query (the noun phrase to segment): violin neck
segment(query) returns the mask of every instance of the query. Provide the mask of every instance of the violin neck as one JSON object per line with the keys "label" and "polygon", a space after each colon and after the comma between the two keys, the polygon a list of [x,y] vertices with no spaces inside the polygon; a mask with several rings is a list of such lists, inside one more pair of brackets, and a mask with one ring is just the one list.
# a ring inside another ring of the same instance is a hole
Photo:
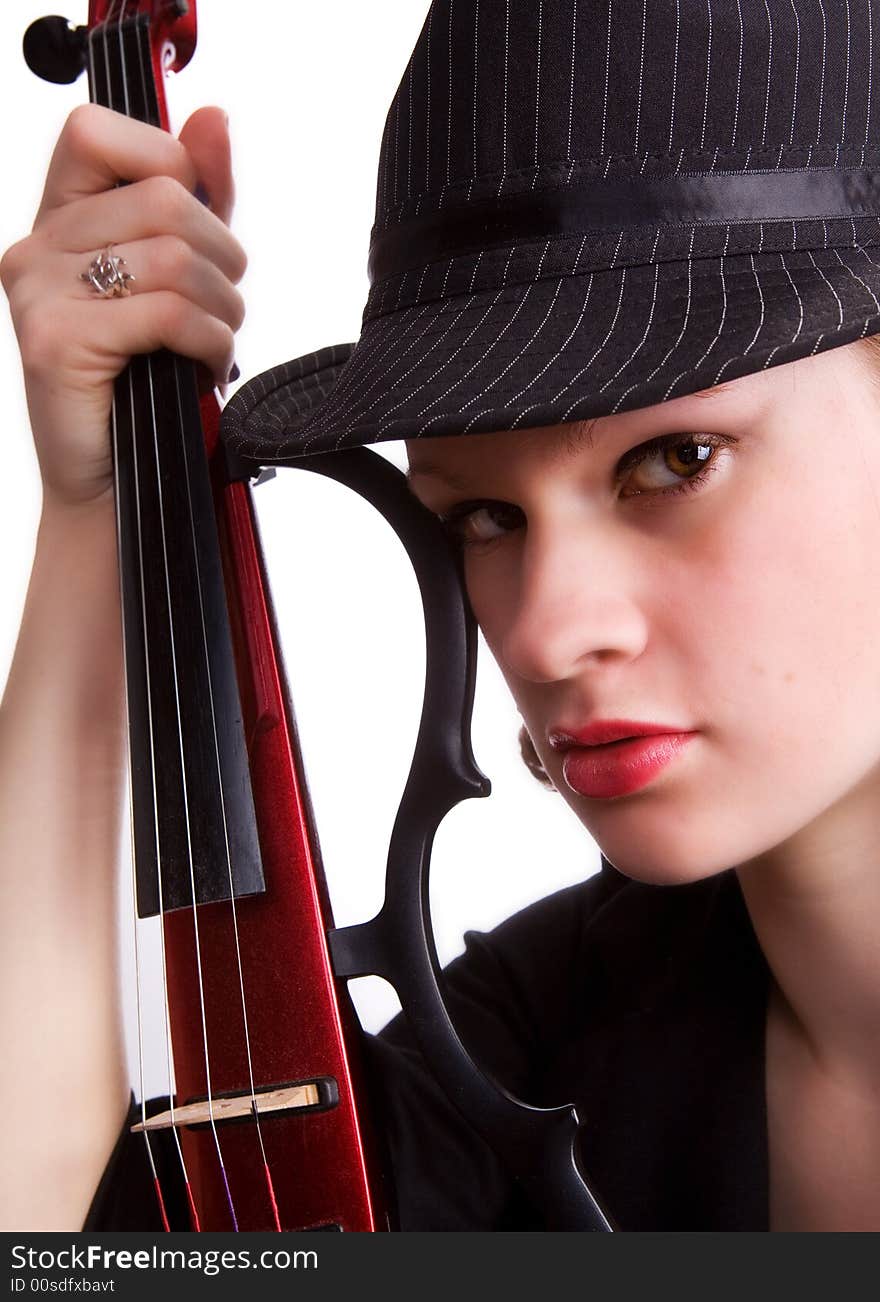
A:
{"label": "violin neck", "polygon": [[[117,379],[111,420],[131,758],[131,790],[138,911],[143,916],[263,891],[264,882],[208,463],[193,362],[164,350],[135,358]],[[155,126],[163,117],[152,58],[148,16],[138,15],[90,33],[87,65],[92,100]]]}
{"label": "violin neck", "polygon": [[152,62],[149,15],[136,11],[131,17],[93,29],[88,38],[86,68],[88,75],[90,100],[153,126],[164,126],[164,103],[160,105],[160,92]]}

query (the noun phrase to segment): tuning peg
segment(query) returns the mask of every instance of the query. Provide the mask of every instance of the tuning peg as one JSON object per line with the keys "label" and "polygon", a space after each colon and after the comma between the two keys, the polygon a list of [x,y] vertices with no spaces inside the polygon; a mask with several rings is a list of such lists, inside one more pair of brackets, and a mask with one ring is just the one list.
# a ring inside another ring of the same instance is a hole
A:
{"label": "tuning peg", "polygon": [[73,27],[67,19],[56,15],[50,15],[34,21],[26,30],[23,40],[23,54],[28,67],[37,75],[48,81],[61,84],[73,83],[83,70],[86,62],[86,39],[88,28],[84,26]]}

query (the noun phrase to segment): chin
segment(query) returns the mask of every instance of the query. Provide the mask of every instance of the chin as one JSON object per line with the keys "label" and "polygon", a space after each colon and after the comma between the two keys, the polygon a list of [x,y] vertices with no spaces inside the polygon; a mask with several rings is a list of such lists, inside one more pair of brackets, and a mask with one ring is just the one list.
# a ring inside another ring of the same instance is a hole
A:
{"label": "chin", "polygon": [[654,840],[649,851],[643,844],[626,842],[625,838],[614,838],[614,845],[592,834],[604,856],[616,870],[631,880],[651,885],[683,885],[707,879],[727,870],[734,860],[719,858],[717,847],[710,853],[700,852],[703,847],[678,845],[665,848]]}
{"label": "chin", "polygon": [[632,864],[624,863],[616,863],[607,855],[605,856],[621,874],[632,880],[646,885],[661,886],[681,886],[708,879],[726,870],[727,866],[718,869],[686,871],[678,865],[669,865],[647,866],[642,862]]}

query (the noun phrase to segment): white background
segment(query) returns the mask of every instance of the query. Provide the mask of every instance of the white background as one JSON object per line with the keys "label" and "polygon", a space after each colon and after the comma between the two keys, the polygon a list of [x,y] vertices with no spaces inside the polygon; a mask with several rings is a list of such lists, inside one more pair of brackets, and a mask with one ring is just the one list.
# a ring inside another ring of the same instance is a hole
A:
{"label": "white background", "polygon": [[[233,225],[250,258],[243,286],[249,315],[238,337],[237,358],[243,378],[322,346],[357,339],[367,289],[366,266],[380,140],[386,112],[427,12],[427,0],[299,0],[249,5],[199,0],[199,45],[192,64],[166,86],[174,130],[200,104],[219,103],[230,115],[238,199]],[[303,471],[283,470],[255,494],[337,925],[361,921],[379,909],[388,836],[407,773],[421,704],[423,656],[420,602],[406,556],[380,516],[348,490]],[[444,963],[460,949],[466,927],[487,928],[519,907],[599,868],[599,850],[558,796],[542,789],[520,764],[517,742],[518,716],[496,667],[482,645],[474,726],[474,753],[494,785],[491,799],[461,803],[440,826],[433,857],[432,898],[439,955]],[[51,148],[69,110],[88,95],[84,77],[70,88],[43,83],[28,71],[19,52],[27,23],[54,8],[50,0],[6,0],[0,8],[0,80],[4,123],[4,192],[0,212],[0,250],[27,233],[33,221]],[[0,687],[6,678],[23,602],[40,508],[40,487],[27,419],[14,336],[7,312],[0,309],[0,371],[4,411],[0,495]],[[397,1006],[388,987],[373,978],[353,984],[364,1024],[377,1028]],[[157,1014],[147,1012],[147,1092],[165,1089]],[[147,924],[142,945],[142,981],[153,986],[156,927]],[[64,15],[78,24],[87,21],[85,0]],[[402,447],[384,443],[381,449],[402,465]]]}

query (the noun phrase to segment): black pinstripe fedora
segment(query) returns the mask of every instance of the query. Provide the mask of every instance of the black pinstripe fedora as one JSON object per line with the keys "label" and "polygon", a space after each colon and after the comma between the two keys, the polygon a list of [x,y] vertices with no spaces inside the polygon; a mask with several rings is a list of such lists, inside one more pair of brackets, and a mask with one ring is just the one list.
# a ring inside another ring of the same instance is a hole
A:
{"label": "black pinstripe fedora", "polygon": [[272,461],[382,440],[535,427],[640,408],[880,332],[880,76],[873,74],[874,50],[880,47],[880,0],[668,0],[434,0],[390,108],[383,134],[369,262],[370,284],[359,341],[321,349],[260,374],[236,392],[223,413],[224,438],[235,452]]}

